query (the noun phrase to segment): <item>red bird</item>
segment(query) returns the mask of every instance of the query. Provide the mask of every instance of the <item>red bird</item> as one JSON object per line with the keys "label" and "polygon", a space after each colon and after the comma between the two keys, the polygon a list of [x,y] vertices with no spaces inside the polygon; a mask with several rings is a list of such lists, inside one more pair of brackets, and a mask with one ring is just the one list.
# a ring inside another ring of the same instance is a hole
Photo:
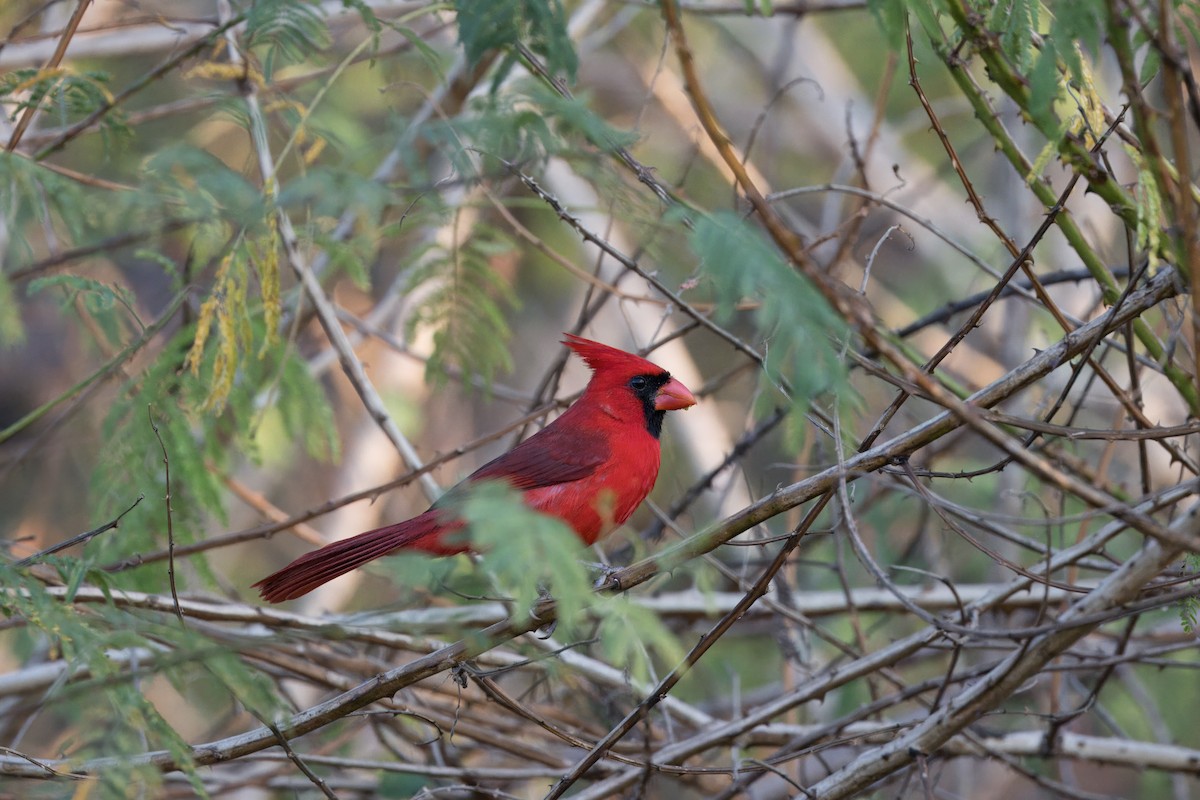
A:
{"label": "red bird", "polygon": [[508,452],[479,468],[421,515],[336,542],[309,553],[255,584],[264,600],[274,603],[293,599],[368,562],[403,549],[415,549],[438,555],[457,554],[470,548],[460,537],[447,537],[465,526],[450,510],[463,493],[460,488],[484,480],[500,480],[523,492],[524,503],[536,510],[563,519],[588,546],[626,521],[654,486],[660,466],[659,438],[665,411],[689,408],[697,402],[690,391],[663,369],[641,357],[567,333],[566,343],[594,372],[582,396],[555,421]]}

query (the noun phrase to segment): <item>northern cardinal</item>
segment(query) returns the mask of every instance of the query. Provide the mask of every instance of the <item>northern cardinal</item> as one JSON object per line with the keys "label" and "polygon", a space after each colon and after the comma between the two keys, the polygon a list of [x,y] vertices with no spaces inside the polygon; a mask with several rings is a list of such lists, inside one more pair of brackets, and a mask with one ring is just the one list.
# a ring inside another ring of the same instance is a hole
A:
{"label": "northern cardinal", "polygon": [[626,521],[654,486],[660,466],[659,436],[666,411],[688,408],[697,402],[691,392],[662,368],[638,356],[567,333],[564,343],[585,361],[594,373],[581,397],[548,426],[503,455],[477,469],[425,512],[408,520],[368,531],[310,552],[255,584],[264,600],[274,603],[293,599],[368,562],[406,548],[441,555],[457,554],[470,549],[462,536],[449,536],[465,526],[453,513],[454,501],[463,497],[462,487],[481,481],[502,480],[521,492],[528,507],[564,520],[588,546]]}

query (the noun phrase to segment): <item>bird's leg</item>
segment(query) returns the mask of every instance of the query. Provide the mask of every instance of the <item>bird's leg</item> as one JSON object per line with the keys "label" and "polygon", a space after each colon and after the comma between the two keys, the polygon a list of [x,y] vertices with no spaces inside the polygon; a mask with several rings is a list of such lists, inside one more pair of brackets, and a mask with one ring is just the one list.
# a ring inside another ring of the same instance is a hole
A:
{"label": "bird's leg", "polygon": [[592,589],[599,589],[607,584],[614,574],[620,572],[621,568],[605,563],[599,562],[581,561],[580,563],[586,568],[592,571],[596,571],[598,574],[592,585]]}
{"label": "bird's leg", "polygon": [[[534,633],[540,638],[544,640],[550,638],[553,634],[557,625],[557,619],[554,619],[538,628]],[[537,615],[537,606],[541,605],[542,601],[554,600],[546,585],[539,583],[538,588],[538,595],[539,599],[531,613],[535,619],[538,619]]]}
{"label": "bird's leg", "polygon": [[[599,561],[594,562],[580,561],[586,568],[596,571],[597,575],[593,583],[592,589],[597,590],[607,585],[620,568],[615,567],[608,562],[606,552],[597,544],[593,543],[592,549]],[[616,589],[620,589],[619,582],[616,582]]]}

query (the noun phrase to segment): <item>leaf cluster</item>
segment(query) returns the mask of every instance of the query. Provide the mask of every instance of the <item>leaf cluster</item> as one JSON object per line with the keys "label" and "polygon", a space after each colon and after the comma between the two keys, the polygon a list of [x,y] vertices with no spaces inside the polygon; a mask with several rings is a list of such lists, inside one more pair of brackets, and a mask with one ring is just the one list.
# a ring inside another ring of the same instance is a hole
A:
{"label": "leaf cluster", "polygon": [[848,387],[842,351],[850,334],[844,320],[834,312],[818,291],[770,246],[761,233],[731,211],[693,216],[687,241],[701,264],[702,273],[712,282],[718,320],[730,320],[738,302],[753,300],[757,334],[763,341],[765,377],[791,402],[800,418],[816,396],[826,393],[845,394]]}
{"label": "leaf cluster", "polygon": [[495,0],[491,2],[474,2],[470,0],[455,0],[456,19],[459,39],[471,64],[478,65],[493,50],[505,50],[503,62],[494,72],[491,86],[494,93],[518,59],[513,49],[522,44],[544,59],[551,74],[565,73],[569,80],[574,80],[578,64],[578,58],[566,27],[566,13],[561,0]]}

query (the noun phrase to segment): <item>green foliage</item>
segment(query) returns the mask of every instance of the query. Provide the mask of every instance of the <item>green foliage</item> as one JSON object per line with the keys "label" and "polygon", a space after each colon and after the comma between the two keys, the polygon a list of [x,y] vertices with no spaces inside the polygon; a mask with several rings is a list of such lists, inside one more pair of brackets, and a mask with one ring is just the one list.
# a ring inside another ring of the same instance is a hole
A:
{"label": "green foliage", "polygon": [[[196,185],[180,173],[170,175],[174,167],[169,156],[156,164],[167,174],[151,171],[136,191],[114,192],[85,186],[31,160],[0,151],[0,202],[8,227],[12,230],[43,229],[76,247],[92,245],[119,234],[152,230],[156,224],[177,217],[199,219],[214,215],[200,193],[193,208],[186,185]],[[0,255],[5,264],[26,264],[38,256],[28,236],[7,236],[2,238],[7,248]],[[218,164],[209,158],[202,167],[197,166],[197,173],[207,178]],[[19,336],[9,319],[9,341]],[[4,298],[0,296],[0,321],[4,314]],[[161,192],[164,182],[170,185],[169,192]],[[234,213],[246,213],[243,206]]]}
{"label": "green foliage", "polygon": [[1137,181],[1134,192],[1137,203],[1137,212],[1135,235],[1138,248],[1147,254],[1151,270],[1157,270],[1162,246],[1163,194],[1156,175],[1139,151],[1127,147],[1126,150],[1137,170]]}
{"label": "green foliage", "polygon": [[1190,597],[1181,601],[1179,609],[1181,626],[1185,633],[1192,634],[1196,631],[1197,627],[1198,614],[1200,616],[1200,599],[1194,597]]}
{"label": "green foliage", "polygon": [[1074,80],[1079,81],[1084,80],[1083,62],[1080,56],[1080,51],[1094,57],[1100,52],[1100,46],[1103,40],[1106,8],[1103,4],[1084,2],[1056,3],[1051,10],[1051,26],[1049,38],[1056,42],[1067,43],[1067,46],[1057,48],[1061,57],[1068,67]]}
{"label": "green foliage", "polygon": [[[421,137],[439,150],[459,174],[472,179],[507,169],[500,161],[528,170],[534,169],[555,154],[576,158],[593,148],[608,153],[635,143],[637,135],[608,124],[590,108],[586,97],[565,98],[535,80],[516,81],[505,93],[475,99],[468,105],[468,111],[453,119],[436,121],[421,129]],[[427,166],[414,158],[409,166],[418,175],[422,175]]]}
{"label": "green foliage", "polygon": [[[1186,598],[1179,603],[1178,609],[1181,626],[1184,631],[1189,634],[1194,634],[1197,628],[1200,617],[1200,598],[1194,596]],[[1195,554],[1187,554],[1184,558],[1184,564],[1186,568],[1194,572],[1200,571],[1200,557]]]}
{"label": "green foliage", "polygon": [[[259,243],[240,239],[236,247],[221,262],[216,274],[213,290],[201,307],[194,340],[185,364],[197,378],[202,375],[202,365],[208,368],[203,373],[209,380],[209,391],[204,403],[205,408],[221,409],[233,390],[236,376],[244,354],[254,351],[257,339],[262,342],[257,351],[260,358],[269,354],[269,348],[278,341],[280,312],[278,264],[278,243],[272,234]],[[252,273],[259,278],[261,305],[255,303],[250,284]],[[264,325],[256,327],[251,323],[255,314],[262,311]],[[212,359],[206,359],[206,347],[212,335],[213,340]]]}
{"label": "green foliage", "polygon": [[[8,119],[15,122],[27,109],[36,108],[54,125],[67,126],[105,106],[112,97],[108,86],[111,76],[101,71],[76,72],[67,66],[53,69],[17,69],[0,75],[0,103],[13,110]],[[132,134],[125,122],[123,111],[115,109],[110,111],[98,122],[106,142],[128,141]]]}
{"label": "green foliage", "polygon": [[279,388],[275,393],[277,406],[282,418],[285,433],[291,442],[300,441],[310,457],[335,463],[340,457],[340,446],[336,433],[336,426],[332,408],[326,399],[325,390],[313,376],[304,360],[289,351],[279,374]]}
{"label": "green foliage", "polygon": [[466,499],[454,504],[468,524],[473,546],[483,553],[482,566],[494,579],[497,586],[511,597],[515,603],[514,614],[521,615],[530,611],[541,594],[548,592],[556,600],[558,608],[558,629],[567,639],[582,625],[581,613],[589,604],[593,595],[587,574],[581,562],[584,552],[579,539],[569,527],[560,520],[534,511],[524,504],[519,493],[499,482],[488,482],[471,487]]}
{"label": "green foliage", "polygon": [[[25,737],[31,755],[114,756],[119,763],[80,791],[102,797],[157,796],[167,790],[157,768],[131,766],[130,757],[162,749],[179,760],[196,796],[206,791],[173,715],[200,714],[215,738],[276,717],[297,643],[321,665],[345,665],[347,681],[427,651],[423,641],[382,652],[362,617],[304,631],[228,604],[230,619],[178,624],[171,612],[127,606],[121,588],[167,591],[166,562],[110,573],[100,565],[166,549],[164,451],[169,461],[176,544],[201,542],[225,518],[226,476],[236,471],[285,504],[310,502],[298,487],[333,486],[303,471],[303,458],[339,458],[329,379],[318,378],[303,357],[325,346],[306,299],[281,268],[280,211],[295,223],[300,253],[327,255],[321,275],[334,302],[357,311],[382,296],[376,274],[405,302],[407,334],[432,334],[431,378],[466,371],[489,380],[512,365],[508,346],[519,286],[556,311],[604,291],[565,271],[534,275],[490,204],[507,203],[548,247],[578,259],[577,235],[508,177],[508,163],[533,175],[559,157],[637,232],[633,247],[676,247],[658,262],[667,280],[680,277],[678,245],[685,238],[703,266],[689,293],[712,295],[717,318],[766,355],[765,377],[801,410],[823,391],[849,395],[840,349],[850,335],[843,323],[750,221],[704,209],[729,197],[711,169],[689,170],[691,136],[656,136],[637,157],[696,206],[668,216],[665,246],[659,199],[610,156],[636,139],[621,127],[639,111],[614,94],[565,98],[536,75],[509,81],[526,47],[556,75],[574,77],[578,64],[563,0],[457,0],[405,6],[384,23],[363,0],[342,0],[366,21],[367,32],[340,24],[333,42],[318,0],[236,0],[247,67],[230,63],[227,39],[213,39],[177,72],[134,80],[120,105],[138,109],[138,151],[99,146],[88,131],[63,147],[40,145],[50,165],[0,152],[0,217],[3,221],[0,285],[0,345],[20,339],[22,302],[65,335],[55,383],[29,381],[35,410],[0,429],[13,476],[40,458],[32,485],[48,486],[99,525],[142,493],[149,499],[73,558],[50,558],[66,590],[51,590],[0,558],[0,612],[8,618],[9,659],[64,658],[70,670],[41,696],[21,701],[43,729]],[[1015,166],[1044,146],[1028,173],[1037,203],[1053,204],[1052,161],[1082,172],[1105,163],[1086,152],[1107,124],[1091,70],[1128,38],[1125,86],[1157,73],[1156,15],[1110,23],[1104,3],[959,0],[867,0],[904,72],[905,33],[912,27],[918,59],[933,49],[948,69],[924,85],[936,109],[958,108],[944,92],[955,83],[975,114],[943,113],[941,124],[990,207],[997,186],[970,126],[978,124]],[[536,514],[502,486],[486,486],[462,501],[483,563],[407,555],[380,567],[397,584],[446,599],[446,582],[470,595],[510,596],[518,616],[545,590],[558,600],[561,638],[645,682],[682,661],[686,650],[657,615],[621,595],[597,597],[580,562],[586,553],[562,523]],[[868,612],[855,627],[845,613],[820,623],[830,636],[773,647],[769,631],[736,629],[703,658],[696,697],[725,696],[732,672],[744,690],[837,664],[839,638],[868,652],[921,624],[914,619]],[[1162,108],[1130,104],[1123,132],[1133,163],[1089,187],[1120,216],[1153,261],[1172,258],[1170,141],[1157,152],[1137,149],[1142,130],[1167,130]],[[76,122],[114,99],[107,75],[66,67],[0,74],[0,97],[14,121],[34,106],[40,112],[22,147],[35,154],[47,128]],[[593,677],[525,640],[502,647],[538,657],[498,678],[515,683],[530,707],[564,698],[602,726],[616,706]],[[877,545],[882,561],[933,556],[904,538],[926,523],[921,498],[884,493],[859,509],[862,527],[892,532]],[[629,6],[588,34],[622,29],[622,41],[599,52],[635,67],[660,55],[654,15]],[[777,132],[791,99],[784,95],[755,125],[780,159],[759,158],[772,183],[808,182],[807,150]],[[864,577],[854,564],[842,572],[837,537],[815,541],[795,569],[798,586],[844,587]],[[746,85],[746,74],[721,74],[726,16],[705,18],[694,51],[725,91]],[[704,360],[728,433],[739,434],[740,364]],[[947,502],[992,509],[998,482],[989,474],[970,482],[928,478]],[[247,576],[237,564],[216,583],[203,554],[175,561],[181,590],[203,584],[244,591]],[[663,575],[656,588],[705,590],[735,585],[717,569],[688,562]],[[1168,375],[1179,359],[1169,325],[1148,316],[1139,358],[1157,357]],[[780,478],[778,454],[751,452],[742,477],[758,497]],[[436,608],[417,625],[442,640],[472,636],[462,617]],[[939,269],[902,267],[880,279],[936,288],[962,285]],[[880,127],[918,110],[912,93],[880,86]],[[958,561],[959,541],[935,547],[964,581],[989,580],[987,560]],[[828,707],[850,713],[871,699],[867,680],[831,692]],[[269,153],[256,153],[244,89],[261,98]],[[485,74],[446,74],[458,48],[444,35],[451,8],[463,54]],[[378,792],[408,797],[432,780],[384,773]],[[874,202],[858,208],[871,221],[822,229],[866,238],[883,212]],[[667,310],[631,298],[612,300],[641,324]],[[150,76],[140,56],[104,56],[118,75]],[[1006,139],[1007,105],[1010,100],[1030,126],[1016,144]],[[715,552],[751,574],[762,565],[749,549]],[[1083,534],[1085,523],[1060,522],[1049,545],[1064,546]],[[102,118],[101,135],[129,133],[120,107]],[[408,635],[415,611],[371,615]],[[996,247],[985,230],[955,231],[970,249]],[[862,77],[881,65],[836,41]],[[1200,602],[1189,598],[1177,609],[1183,627],[1196,629]],[[255,168],[261,156],[280,165],[274,183],[263,186]],[[70,484],[74,463],[93,472],[90,493]],[[1137,544],[1131,532],[1104,549],[1117,560]],[[458,738],[464,763],[476,762],[484,743]],[[451,737],[441,702],[437,719],[411,723]],[[773,0],[743,0],[747,14],[772,15]],[[1178,731],[1189,725],[1185,704],[1164,709]],[[1195,32],[1196,19],[1175,0],[1164,7]],[[1014,520],[1002,524],[1044,539],[1046,528]],[[853,158],[875,160],[883,153],[870,137]],[[376,49],[383,27],[399,32],[385,54]],[[1058,497],[1059,515],[1083,513],[1074,499]],[[313,736],[329,743],[360,717]],[[898,203],[922,205],[911,185],[896,193]],[[1087,263],[1089,250],[1064,226],[1063,235]],[[783,513],[763,523],[767,533],[788,530]],[[63,427],[33,427],[62,408]],[[985,467],[980,453],[945,469]],[[53,271],[22,268],[35,259],[54,259]],[[380,599],[367,590],[354,603],[376,609]],[[925,142],[943,168],[945,155],[932,135]],[[1126,696],[1117,716],[1142,717]],[[1067,450],[1087,458],[1089,443],[1070,441]],[[109,602],[92,602],[91,585],[108,592]],[[77,173],[103,176],[110,184],[65,177]],[[116,656],[133,649],[140,654],[132,667]],[[67,784],[43,782],[46,797]],[[651,113],[645,130],[665,130]]]}
{"label": "green foliage", "polygon": [[146,189],[164,203],[189,212],[188,217],[204,219],[215,218],[224,219],[239,227],[262,226],[267,218],[267,207],[259,189],[251,184],[241,175],[231,170],[212,154],[186,144],[178,143],[167,147],[148,158],[142,170]]}
{"label": "green foliage", "polygon": [[[422,137],[439,149],[460,175],[474,177],[480,172],[477,161],[479,154],[517,164],[541,163],[558,147],[547,119],[536,108],[511,95],[478,99],[471,104],[469,112],[453,120],[439,122],[424,127]],[[416,174],[424,173],[423,166],[412,164]],[[494,169],[495,164],[484,164]]]}
{"label": "green foliage", "polygon": [[321,233],[314,233],[312,243],[325,251],[330,273],[347,276],[359,290],[368,290],[371,285],[371,278],[368,269],[370,259],[376,248],[378,238],[386,234],[385,229],[376,236],[368,232],[345,239],[341,239]]}
{"label": "green foliage", "polygon": [[152,669],[162,646],[151,636],[145,635],[138,618],[111,607],[98,609],[96,613],[86,613],[48,593],[40,582],[0,562],[0,584],[6,588],[0,595],[0,615],[24,621],[23,636],[44,642],[68,664],[69,674],[86,671],[90,677],[59,692],[59,708],[74,705],[86,737],[74,743],[74,756],[117,756],[116,762],[102,777],[107,795],[137,775],[137,782],[157,786],[161,778],[156,769],[146,770],[121,761],[121,756],[144,752],[148,743],[151,749],[166,749],[174,755],[202,797],[204,789],[196,774],[188,745],[130,679],[130,672],[112,659],[109,653],[134,648],[144,653],[145,666]]}
{"label": "green foliage", "polygon": [[[266,405],[277,408],[287,436],[283,448],[299,442],[313,458],[333,458],[339,450],[327,396],[294,353],[272,350],[260,357],[243,358],[221,409],[211,407],[213,363],[218,357],[215,347],[204,348],[197,374],[182,368],[193,341],[187,330],[179,332],[150,365],[124,382],[104,421],[103,434],[108,443],[93,477],[93,493],[104,509],[123,508],[138,491],[151,498],[165,495],[165,477],[160,446],[146,416],[151,408],[170,461],[175,535],[180,543],[195,541],[201,534],[200,520],[207,514],[223,518],[225,490],[221,478],[235,456],[257,457],[256,427]],[[122,524],[120,537],[102,537],[95,546],[98,559],[124,557],[131,553],[165,546],[165,527],[161,505],[151,511],[136,510]],[[162,589],[164,576],[160,571],[142,572],[134,579],[140,589]],[[249,323],[251,339],[264,339],[261,319]],[[190,562],[206,575],[206,564],[199,556]]]}
{"label": "green foliage", "polygon": [[84,310],[105,336],[106,343],[110,346],[121,346],[123,337],[136,331],[132,327],[143,328],[142,324],[133,308],[135,300],[132,295],[125,287],[107,284],[90,278],[69,274],[60,274],[35,279],[29,283],[27,291],[31,295],[52,287],[61,287],[61,305],[64,312],[68,312],[77,299],[81,300]]}
{"label": "green foliage", "polygon": [[[74,239],[85,239],[92,228],[93,214],[79,185],[27,159],[5,152],[0,152],[0,203],[3,203],[7,226],[16,231],[26,226],[58,221]],[[6,236],[8,251],[4,253],[5,263],[19,263],[32,259],[33,253],[26,239],[20,236]]]}
{"label": "green foliage", "polygon": [[512,51],[521,43],[545,60],[548,70],[553,74],[564,73],[573,82],[578,66],[578,58],[566,27],[566,14],[561,0],[491,0],[487,2],[472,0],[454,0],[458,30],[458,36],[471,65],[479,64],[490,51],[499,49],[508,51],[504,62],[494,73],[492,89],[496,90],[515,62]]}
{"label": "green foliage", "polygon": [[250,48],[262,48],[262,71],[265,80],[270,80],[283,58],[293,62],[303,61],[314,53],[326,49],[332,40],[318,8],[308,0],[254,0],[247,9],[245,39]]}
{"label": "green foliage", "polygon": [[1002,51],[1023,70],[1028,70],[1034,56],[1033,37],[1039,29],[1039,0],[1009,0],[995,4],[988,26],[991,30],[999,32]]}
{"label": "green foliage", "polygon": [[391,24],[388,27],[405,38],[421,56],[423,61],[440,80],[445,80],[444,58],[441,54],[422,39],[418,33],[409,27]]}
{"label": "green foliage", "polygon": [[556,152],[570,146],[571,142],[581,139],[605,152],[614,152],[619,148],[631,146],[637,141],[637,134],[629,131],[621,131],[604,121],[591,107],[590,98],[586,93],[565,97],[540,83],[529,82],[522,85],[527,97],[541,110],[540,118],[553,125],[556,135],[551,141],[551,150]]}
{"label": "green foliage", "polygon": [[19,307],[14,296],[12,285],[4,275],[0,274],[0,349],[19,343],[24,340],[24,328],[21,320]]}
{"label": "green foliage", "polygon": [[867,0],[867,6],[887,39],[890,46],[895,50],[902,51],[906,46],[906,32],[908,28],[908,16],[911,12],[927,31],[940,30],[936,12],[931,0]]}
{"label": "green foliage", "polygon": [[685,652],[677,637],[667,628],[653,611],[630,601],[626,595],[600,597],[590,611],[602,620],[598,633],[601,649],[607,662],[628,672],[639,683],[658,678],[656,663],[671,668],[684,660]]}
{"label": "green foliage", "polygon": [[[376,16],[370,5],[364,0],[341,0],[344,7],[353,9],[358,12],[367,30],[375,34],[382,30],[383,24]],[[393,29],[399,29],[400,26],[388,25]]]}
{"label": "green foliage", "polygon": [[799,419],[813,398],[824,392],[843,392],[847,386],[845,366],[839,352],[840,343],[849,335],[845,323],[828,305],[816,290],[771,247],[758,232],[733,213],[719,212],[714,214],[694,216],[688,242],[701,261],[704,274],[713,282],[718,320],[730,320],[736,303],[748,298],[758,303],[755,318],[763,343],[766,375],[776,387],[790,386],[790,399],[799,413],[793,415]]}
{"label": "green foliage", "polygon": [[1161,54],[1158,46],[1152,42],[1157,33],[1140,26],[1133,29],[1131,38],[1134,50],[1141,56],[1142,64],[1138,73],[1138,82],[1144,86],[1153,79],[1161,67]]}
{"label": "green foliage", "polygon": [[1060,124],[1054,112],[1054,104],[1060,95],[1061,87],[1057,49],[1052,42],[1047,42],[1036,56],[1033,69],[1030,73],[1030,96],[1029,100],[1030,114],[1043,131],[1052,130]]}
{"label": "green foliage", "polygon": [[428,362],[427,375],[436,380],[444,379],[451,364],[478,374],[489,384],[498,371],[513,368],[507,344],[511,334],[504,310],[517,306],[517,296],[494,262],[508,257],[515,251],[511,240],[498,229],[478,223],[472,237],[450,252],[437,248],[429,250],[422,262],[413,271],[408,282],[408,292],[414,292],[419,285],[424,296],[407,323],[407,334],[412,337],[419,326],[432,330],[434,349]]}
{"label": "green foliage", "polygon": [[[211,691],[225,703],[231,698],[257,718],[268,720],[278,717],[286,708],[269,678],[261,672],[251,667],[228,645],[215,642],[190,628],[161,624],[153,627],[153,634],[156,639],[171,646],[173,655],[164,672],[176,690],[185,695],[195,692],[198,686]],[[147,633],[151,626],[147,623]]]}
{"label": "green foliage", "polygon": [[375,225],[384,211],[394,200],[394,194],[379,182],[362,176],[350,170],[326,166],[317,166],[289,181],[281,188],[277,196],[278,205],[291,211],[304,210],[311,216],[319,218],[338,219],[346,212],[355,212],[363,222]]}
{"label": "green foliage", "polygon": [[886,35],[889,42],[894,49],[899,50],[904,46],[907,14],[907,8],[904,0],[868,0],[867,4],[877,23]]}
{"label": "green foliage", "polygon": [[[210,639],[199,630],[120,608],[115,601],[90,605],[85,609],[48,592],[41,582],[0,562],[0,613],[7,619],[22,621],[19,631],[29,644],[36,642],[67,663],[66,674],[50,691],[52,713],[77,715],[82,724],[80,737],[69,744],[75,758],[109,757],[115,760],[100,776],[102,796],[125,797],[128,786],[159,787],[162,779],[156,767],[136,766],[124,758],[157,749],[166,750],[177,760],[199,798],[208,796],[193,763],[192,749],[162,715],[142,689],[154,675],[162,675],[184,697],[204,691],[216,699],[207,706],[214,710],[231,705],[230,698],[262,718],[270,718],[283,709],[269,679],[242,660],[230,646]],[[67,581],[76,584],[82,572],[80,563],[70,559],[50,559]],[[115,658],[117,654],[133,656],[132,660]]]}
{"label": "green foliage", "polygon": [[636,604],[623,595],[597,596],[581,560],[586,555],[576,535],[562,521],[533,511],[522,502],[519,494],[501,483],[493,482],[473,487],[458,508],[468,522],[473,545],[483,553],[482,566],[500,589],[513,599],[517,616],[531,609],[539,597],[548,592],[556,601],[558,610],[556,637],[565,640],[579,638],[585,608],[591,618],[599,620],[598,645],[608,662],[631,673],[636,680],[645,681],[654,676],[654,663],[675,665],[685,654],[677,638],[664,626],[655,613]]}
{"label": "green foliage", "polygon": [[[165,494],[162,447],[166,448],[171,467],[174,528],[178,542],[194,542],[203,512],[220,514],[223,504],[223,488],[218,474],[208,466],[221,467],[227,462],[226,450],[213,425],[212,435],[203,435],[203,428],[193,428],[188,408],[203,403],[206,386],[181,368],[191,338],[184,331],[174,336],[155,361],[126,380],[104,420],[101,432],[108,444],[92,477],[93,494],[99,508],[106,510],[124,508],[137,493],[160,498]],[[122,557],[132,552],[154,549],[166,543],[161,505],[144,504],[123,520],[120,537],[99,537],[94,546],[97,560]],[[143,589],[162,588],[162,576],[138,573],[136,584]],[[146,414],[150,408],[164,445],[160,446]]]}

